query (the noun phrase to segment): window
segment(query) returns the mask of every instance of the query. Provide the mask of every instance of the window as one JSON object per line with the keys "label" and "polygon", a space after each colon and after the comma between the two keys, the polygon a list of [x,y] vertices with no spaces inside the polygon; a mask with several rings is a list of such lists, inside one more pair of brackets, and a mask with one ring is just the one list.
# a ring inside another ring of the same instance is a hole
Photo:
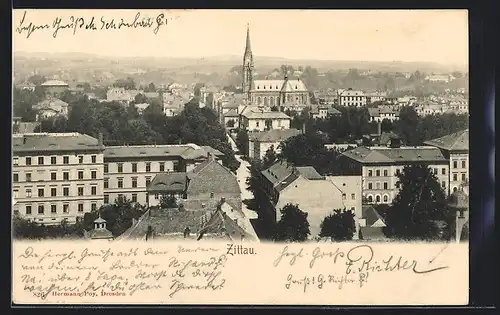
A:
{"label": "window", "polygon": [[346,195],[344,192],[342,195],[342,199],[345,200],[346,200]]}
{"label": "window", "polygon": [[155,195],[155,199],[158,200],[159,199],[159,195],[157,192]]}
{"label": "window", "polygon": [[91,195],[97,195],[97,187],[95,186],[91,186]]}
{"label": "window", "polygon": [[104,203],[104,204],[108,204],[109,202],[109,195],[107,194],[104,195],[104,201],[103,199]]}
{"label": "window", "polygon": [[375,200],[377,203],[380,202],[380,198],[381,200],[380,195],[377,195],[375,199]]}
{"label": "window", "polygon": [[146,193],[146,203],[149,203],[149,195],[150,194]]}
{"label": "window", "polygon": [[44,165],[44,157],[38,157],[38,164],[40,165]]}
{"label": "window", "polygon": [[63,187],[63,196],[69,196],[69,187]]}
{"label": "window", "polygon": [[118,181],[118,188],[123,188],[123,178],[119,178]]}
{"label": "window", "polygon": [[109,188],[109,180],[110,179],[106,178],[104,180],[104,188],[106,188],[104,189]]}
{"label": "window", "polygon": [[146,177],[146,187],[149,186],[151,179],[150,177]]}
{"label": "window", "polygon": [[464,159],[462,162],[462,168],[466,168],[466,162]]}
{"label": "window", "polygon": [[135,178],[132,178],[132,187],[135,188],[137,187],[137,178],[133,177]]}
{"label": "window", "polygon": [[380,175],[380,170],[376,170],[376,176],[379,177]]}
{"label": "window", "polygon": [[96,203],[92,203],[91,206],[91,211],[96,211],[97,209],[97,204]]}
{"label": "window", "polygon": [[147,162],[146,165],[146,172],[151,172],[151,163]]}
{"label": "window", "polygon": [[396,175],[400,175],[400,169],[397,169],[396,171]]}
{"label": "window", "polygon": [[165,164],[164,162],[160,162],[159,165],[160,172],[164,172],[165,170]]}
{"label": "window", "polygon": [[13,174],[13,182],[18,182],[19,180],[19,175],[17,174]]}
{"label": "window", "polygon": [[442,175],[446,175],[446,168],[442,168]]}
{"label": "window", "polygon": [[259,122],[257,120],[256,125],[257,129],[259,126]]}
{"label": "window", "polygon": [[443,181],[441,183],[442,188],[445,188],[446,187],[446,183],[447,182]]}
{"label": "window", "polygon": [[64,156],[63,159],[63,164],[69,164],[69,156]]}
{"label": "window", "polygon": [[14,195],[13,193],[14,199],[18,199],[18,190],[17,189],[13,191]]}
{"label": "window", "polygon": [[132,202],[137,202],[137,194],[132,194]]}
{"label": "window", "polygon": [[453,192],[456,192],[458,190],[457,187],[454,187],[453,190]]}
{"label": "window", "polygon": [[453,181],[457,181],[458,179],[458,177],[456,173],[454,173],[453,176]]}
{"label": "window", "polygon": [[372,189],[373,186],[372,183],[368,183],[368,189]]}
{"label": "window", "polygon": [[52,172],[51,175],[51,180],[57,180],[57,173],[56,172]]}
{"label": "window", "polygon": [[373,200],[373,198],[370,194],[367,199],[368,199],[368,202],[372,202]]}
{"label": "window", "polygon": [[466,175],[467,174],[463,173],[461,175],[461,180],[464,181],[466,180]]}
{"label": "window", "polygon": [[13,165],[18,165],[19,162],[18,157],[13,157]]}
{"label": "window", "polygon": [[137,172],[137,163],[132,163],[132,172],[135,173]]}
{"label": "window", "polygon": [[385,177],[388,176],[388,170],[384,170],[383,173]]}
{"label": "window", "polygon": [[81,203],[79,203],[78,206],[78,212],[83,212],[84,210],[84,205]]}
{"label": "window", "polygon": [[27,198],[31,198],[32,196],[32,190],[30,189],[26,189],[25,192],[25,194]]}
{"label": "window", "polygon": [[78,156],[78,160],[79,164],[83,164],[84,158],[83,156]]}
{"label": "window", "polygon": [[38,191],[38,197],[44,197],[44,188],[39,188]]}
{"label": "window", "polygon": [[53,187],[52,189],[51,187],[51,196],[53,197],[57,196],[57,188]]}
{"label": "window", "polygon": [[26,173],[26,182],[31,182],[32,180],[32,174],[30,173]]}
{"label": "window", "polygon": [[380,189],[380,184],[378,181],[375,186],[376,186],[376,189]]}
{"label": "window", "polygon": [[434,167],[433,172],[436,176],[438,174],[438,170],[439,169],[435,168]]}
{"label": "window", "polygon": [[78,179],[80,179],[80,180],[84,178],[84,172],[82,171],[78,171]]}
{"label": "window", "polygon": [[65,181],[69,180],[69,172],[63,172],[63,180],[67,180]]}
{"label": "window", "polygon": [[459,162],[455,161],[453,163],[453,168],[458,168],[458,163]]}
{"label": "window", "polygon": [[368,176],[371,177],[372,177],[372,170],[368,170]]}
{"label": "window", "polygon": [[57,162],[56,157],[51,157],[51,164],[53,165],[57,164]]}
{"label": "window", "polygon": [[355,200],[355,193],[352,193],[351,195],[351,199],[354,200]]}
{"label": "window", "polygon": [[84,187],[78,187],[78,196],[83,196],[84,194]]}
{"label": "window", "polygon": [[386,189],[388,189],[388,183],[386,182],[383,183],[383,188]]}
{"label": "window", "polygon": [[122,163],[118,163],[117,168],[118,166],[118,173],[122,173],[123,171],[123,164]]}
{"label": "window", "polygon": [[97,156],[96,155],[92,155],[91,158],[91,162],[95,164],[97,161]]}
{"label": "window", "polygon": [[110,164],[106,163],[104,165],[104,172],[107,173],[109,172],[109,165]]}
{"label": "window", "polygon": [[51,204],[51,213],[57,213],[57,206],[53,204],[52,206]]}
{"label": "window", "polygon": [[26,215],[31,215],[32,211],[32,209],[31,205],[26,205],[25,210]]}
{"label": "window", "polygon": [[38,214],[44,214],[44,205],[38,205]]}
{"label": "window", "polygon": [[26,165],[31,165],[32,163],[31,157],[26,157]]}
{"label": "window", "polygon": [[96,179],[97,177],[97,171],[91,171],[91,179]]}
{"label": "window", "polygon": [[69,204],[63,204],[63,213],[68,213],[69,211]]}
{"label": "window", "polygon": [[386,204],[388,201],[388,196],[386,195],[384,195],[383,200]]}

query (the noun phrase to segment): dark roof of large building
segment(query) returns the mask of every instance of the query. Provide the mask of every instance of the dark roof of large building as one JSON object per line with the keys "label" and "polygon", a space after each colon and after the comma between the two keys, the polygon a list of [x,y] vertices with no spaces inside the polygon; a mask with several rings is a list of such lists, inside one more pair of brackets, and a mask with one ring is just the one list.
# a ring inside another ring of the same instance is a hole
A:
{"label": "dark roof of large building", "polygon": [[13,153],[30,152],[35,152],[73,151],[104,150],[104,146],[100,145],[98,139],[97,139],[85,134],[75,133],[33,133],[29,134],[13,134]]}
{"label": "dark roof of large building", "polygon": [[437,147],[443,149],[452,151],[453,150],[464,150],[469,151],[469,129],[467,129],[462,131],[431,140],[425,142],[425,144]]}
{"label": "dark roof of large building", "polygon": [[104,158],[119,158],[142,157],[158,157],[173,156],[182,158],[192,160],[208,156],[208,152],[216,156],[221,156],[224,154],[219,151],[208,146],[200,146],[193,144],[183,144],[181,145],[149,145],[127,146],[107,146],[104,152]]}
{"label": "dark roof of large building", "polygon": [[356,148],[342,153],[342,154],[361,163],[402,163],[425,162],[445,162],[447,161],[439,149],[434,147],[402,147],[398,148],[380,147],[358,147]]}
{"label": "dark roof of large building", "polygon": [[187,185],[187,172],[167,172],[165,173],[160,173],[155,176],[147,188],[147,191],[152,193],[159,192],[185,192]]}
{"label": "dark roof of large building", "polygon": [[383,228],[381,227],[360,227],[361,235],[363,240],[383,240],[387,238],[384,234],[383,232]]}
{"label": "dark roof of large building", "polygon": [[100,228],[98,229],[94,229],[90,231],[87,233],[87,237],[91,239],[112,239],[113,237],[112,233],[108,230],[104,228]]}
{"label": "dark roof of large building", "polygon": [[366,225],[367,227],[371,227],[374,223],[380,220],[385,223],[385,222],[381,215],[377,212],[373,206],[369,205],[363,205],[362,208],[362,218],[366,220]]}
{"label": "dark roof of large building", "polygon": [[316,171],[316,170],[314,167],[310,166],[306,166],[302,167],[296,167],[296,169],[299,173],[302,176],[307,179],[312,180],[322,180],[326,178],[322,176]]}
{"label": "dark roof of large building", "polygon": [[298,130],[293,128],[291,129],[273,129],[268,131],[256,132],[249,132],[249,139],[256,141],[257,140],[260,142],[281,142],[286,140],[289,138],[299,135],[302,132]]}

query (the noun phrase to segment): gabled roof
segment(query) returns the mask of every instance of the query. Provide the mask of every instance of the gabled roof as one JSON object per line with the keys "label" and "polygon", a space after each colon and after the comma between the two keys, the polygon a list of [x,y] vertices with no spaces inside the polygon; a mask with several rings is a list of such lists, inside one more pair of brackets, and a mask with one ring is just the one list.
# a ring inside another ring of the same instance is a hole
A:
{"label": "gabled roof", "polygon": [[147,191],[152,193],[159,192],[184,192],[187,187],[187,172],[167,172],[165,173],[158,173],[153,179],[147,188]]}
{"label": "gabled roof", "polygon": [[462,131],[448,135],[435,139],[424,142],[425,144],[433,146],[450,151],[455,150],[464,150],[469,151],[469,129],[467,129]]}
{"label": "gabled roof", "polygon": [[223,154],[219,151],[207,146],[200,147],[200,146],[193,144],[183,144],[181,145],[148,145],[126,146],[107,146],[104,152],[105,158],[119,158],[142,157],[164,157],[169,156],[176,157],[180,157],[184,159],[196,159],[206,157],[208,152],[218,156]]}
{"label": "gabled roof", "polygon": [[366,225],[367,227],[371,227],[374,223],[380,220],[385,223],[385,222],[381,215],[377,212],[373,206],[369,205],[363,205],[362,208],[362,218],[366,220]]}
{"label": "gabled roof", "polygon": [[225,116],[223,117],[238,117],[239,115],[236,109],[233,108],[231,109],[223,115]]}
{"label": "gabled roof", "polygon": [[316,171],[316,170],[314,167],[310,166],[305,166],[303,167],[296,167],[297,170],[301,176],[307,179],[312,180],[322,180],[326,178],[322,176]]}
{"label": "gabled roof", "polygon": [[250,111],[250,112],[243,113],[242,116],[246,117],[248,119],[291,119],[289,116],[282,112],[265,111],[263,112],[254,112]]}
{"label": "gabled roof", "polygon": [[302,80],[298,79],[289,79],[284,82],[283,87],[281,90],[283,92],[306,92],[308,91],[306,86],[305,85]]}
{"label": "gabled roof", "polygon": [[380,147],[373,147],[369,148],[365,147],[360,147],[341,153],[344,155],[352,159],[362,163],[395,163],[418,162],[445,162],[447,161],[438,148],[430,147],[402,147],[398,148]]}

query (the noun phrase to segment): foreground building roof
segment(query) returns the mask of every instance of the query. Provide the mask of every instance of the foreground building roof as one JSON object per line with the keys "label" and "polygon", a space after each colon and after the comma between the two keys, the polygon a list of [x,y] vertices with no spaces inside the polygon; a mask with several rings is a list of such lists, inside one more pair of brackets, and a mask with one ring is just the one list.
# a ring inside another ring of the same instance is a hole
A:
{"label": "foreground building roof", "polygon": [[467,129],[462,131],[448,135],[435,139],[424,142],[425,144],[437,147],[443,149],[451,151],[457,150],[458,151],[469,151],[469,129]]}

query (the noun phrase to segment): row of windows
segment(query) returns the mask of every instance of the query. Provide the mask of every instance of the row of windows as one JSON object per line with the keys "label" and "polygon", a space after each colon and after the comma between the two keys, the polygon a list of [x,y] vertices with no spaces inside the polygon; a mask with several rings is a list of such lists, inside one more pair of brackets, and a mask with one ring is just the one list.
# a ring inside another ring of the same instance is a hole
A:
{"label": "row of windows", "polygon": [[[39,197],[49,197],[49,196],[46,192],[45,188],[37,188],[39,189],[35,190],[37,192],[36,196]],[[51,187],[50,190],[50,197],[57,197],[58,195],[58,191],[57,187]],[[25,188],[25,198],[29,198],[33,197],[33,192],[31,188],[27,188],[26,190]],[[70,187],[63,187],[62,190],[62,196],[70,196]],[[85,194],[85,187],[77,187],[77,195],[80,196],[84,196]],[[90,193],[92,195],[97,195],[97,186],[91,186]],[[18,199],[18,190],[14,190],[14,198]]]}
{"label": "row of windows", "polygon": [[[54,181],[60,179],[60,176],[58,179],[58,173],[59,172],[55,171],[50,173],[50,180]],[[62,174],[62,180],[69,181],[70,179],[70,172],[66,171],[65,170]],[[27,182],[31,182],[32,180],[32,173],[27,172],[26,174],[25,172],[25,181]],[[79,170],[77,174],[77,179],[81,180],[85,179],[83,170]],[[97,179],[97,171],[93,170],[90,175],[90,179]],[[13,177],[13,182],[19,182],[19,174],[14,172]],[[37,180],[40,181],[42,180]]]}
{"label": "row of windows", "polygon": [[342,98],[342,100],[347,101],[362,101],[363,99],[363,97],[359,96],[341,96]]}
{"label": "row of windows", "polygon": [[[375,198],[375,202],[381,202],[381,197],[380,195],[376,195]],[[386,203],[388,202],[389,197],[388,195],[384,195],[383,198],[383,202]],[[372,195],[368,195],[367,199],[369,203],[370,202],[373,202],[373,197]]]}
{"label": "row of windows", "polygon": [[[109,196],[110,195],[106,194],[104,196],[104,204],[109,204],[110,202]],[[132,193],[131,200],[133,202],[137,202],[138,198],[137,197],[138,195],[134,193],[133,195]],[[118,197],[119,198],[123,197],[123,194],[119,194]],[[146,202],[148,202],[148,197],[146,194]]]}
{"label": "row of windows", "polygon": [[[461,173],[461,181],[465,181],[467,180],[466,177],[466,173]],[[458,173],[453,173],[453,181],[458,181]]]}
{"label": "row of windows", "polygon": [[[380,170],[376,170],[375,173],[375,177],[379,177],[381,176],[381,172]],[[383,172],[383,176],[385,177],[389,176],[388,174],[388,170],[384,168]],[[368,177],[373,177],[373,172],[372,170],[368,170]],[[438,168],[433,168],[432,171],[436,176],[438,173]],[[446,175],[446,168],[442,168],[441,170],[441,174],[444,175]],[[398,168],[396,171],[396,175],[399,175],[401,171]]]}
{"label": "row of windows", "polygon": [[[138,186],[138,184],[137,177],[133,177],[131,180],[131,187],[133,188],[137,188]],[[118,178],[117,185],[118,188],[124,188],[124,179],[122,178]],[[104,181],[104,189],[109,188],[109,178],[105,178]],[[146,179],[146,187],[150,185],[151,179],[152,178],[148,177]]]}
{"label": "row of windows", "polygon": [[[383,185],[383,189],[389,189],[388,186],[389,186],[387,182],[384,182]],[[376,182],[375,185],[375,189],[380,189],[380,182]],[[371,190],[373,189],[373,183],[368,183],[368,189]],[[442,188],[445,188],[446,186],[446,181],[442,181],[441,184]],[[399,182],[395,184],[396,189],[397,188],[400,188],[400,186]]]}
{"label": "row of windows", "polygon": [[[40,215],[44,215],[45,213],[45,205],[38,205],[37,208],[37,214]],[[51,205],[50,206],[50,213],[53,214],[57,214],[58,210],[57,205],[53,204]],[[26,205],[25,210],[25,214],[27,215],[31,215],[33,210],[31,205]],[[66,214],[69,213],[69,204],[63,204],[62,211],[62,213]],[[78,207],[78,212],[84,212],[84,205],[83,203],[79,203],[77,207]],[[97,209],[97,204],[92,202],[91,207],[91,211],[96,211]]]}
{"label": "row of windows", "polygon": [[[344,192],[342,195],[342,199],[345,200],[347,199],[347,196]],[[355,200],[355,193],[351,193],[351,200]]]}
{"label": "row of windows", "polygon": [[[45,165],[45,156],[41,156],[37,158],[38,164],[39,165]],[[56,156],[52,156],[51,158],[50,156],[50,165],[57,165],[57,158]],[[25,165],[33,165],[32,157],[25,157]],[[78,156],[79,165],[84,163],[84,157],[85,156],[82,155]],[[63,164],[69,164],[69,156],[63,156]],[[97,156],[92,154],[91,159],[91,163],[97,163]],[[15,165],[19,165],[19,158],[14,156],[13,160],[13,164]]]}
{"label": "row of windows", "polygon": [[[467,161],[463,160],[461,162],[461,168],[466,168],[466,162]],[[453,168],[458,168],[458,161],[453,161]]]}
{"label": "row of windows", "polygon": [[[146,162],[145,165],[145,171],[147,172],[151,172],[151,167],[152,163],[150,162]],[[164,173],[165,169],[165,162],[159,162],[159,171]],[[119,173],[123,173],[123,163],[117,163],[117,172]],[[137,173],[138,171],[138,163],[131,163],[133,173]],[[105,162],[104,167],[104,172],[107,173],[109,172],[109,164]],[[173,162],[174,165],[174,169],[176,169],[176,165],[179,163],[176,161]]]}

